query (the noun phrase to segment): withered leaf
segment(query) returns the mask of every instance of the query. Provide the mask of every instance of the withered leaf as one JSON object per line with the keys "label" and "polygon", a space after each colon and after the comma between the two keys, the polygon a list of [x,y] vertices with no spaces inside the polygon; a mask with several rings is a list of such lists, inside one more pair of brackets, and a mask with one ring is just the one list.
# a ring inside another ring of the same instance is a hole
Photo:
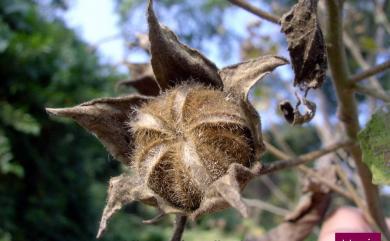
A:
{"label": "withered leaf", "polygon": [[317,6],[318,0],[299,0],[299,2],[293,6],[291,10],[282,16],[281,21],[282,28],[281,30],[286,36],[288,44],[288,48],[292,62],[293,68],[295,73],[294,86],[298,85],[301,89],[316,88],[321,86],[325,78],[325,74],[327,67],[327,63],[326,52],[323,35],[317,18]]}
{"label": "withered leaf", "polygon": [[263,56],[258,58],[243,62],[230,66],[226,67],[219,71],[221,77],[224,85],[224,91],[236,93],[242,95],[246,99],[248,93],[250,89],[257,81],[262,79],[266,75],[273,71],[277,67],[288,63],[288,61],[282,57],[269,55],[270,56]]}
{"label": "withered leaf", "polygon": [[151,64],[146,63],[138,64],[131,63],[127,65],[131,74],[132,79],[118,82],[117,86],[129,86],[135,88],[140,94],[150,96],[156,96],[160,93],[160,89],[157,83],[152,69]]}
{"label": "withered leaf", "polygon": [[284,117],[290,124],[294,122],[294,118],[295,114],[294,113],[294,109],[290,102],[286,101],[282,101],[279,105],[279,108],[282,112],[284,116]]}
{"label": "withered leaf", "polygon": [[48,113],[57,116],[68,117],[73,119],[86,129],[93,133],[104,145],[113,157],[118,160],[127,165],[131,164],[130,163],[129,155],[131,151],[133,143],[132,144],[133,139],[126,124],[129,120],[130,116],[132,113],[132,108],[151,98],[139,95],[129,95],[127,96],[112,98],[105,98],[97,99],[69,108],[46,108]]}
{"label": "withered leaf", "polygon": [[222,89],[223,85],[220,77],[216,65],[196,50],[189,47],[179,42],[177,36],[168,28],[160,25],[153,10],[153,1],[149,0],[148,11],[149,38],[151,45],[151,51],[152,57],[151,62],[155,76],[159,85],[162,90],[172,87],[184,81],[189,81],[193,78],[198,82],[213,86]]}
{"label": "withered leaf", "polygon": [[[287,101],[283,101],[279,104],[279,108],[282,112],[284,116],[284,117],[287,121],[288,122],[293,125],[301,125],[310,121],[314,118],[316,111],[316,105],[314,102],[310,101],[304,97],[302,101],[297,96],[298,100],[298,103],[294,109],[291,103]],[[304,114],[300,113],[299,109],[298,108],[301,103],[302,102],[306,109],[306,111]]]}
{"label": "withered leaf", "polygon": [[[315,226],[321,222],[330,204],[331,198],[331,194],[330,189],[326,187],[314,179],[306,178],[303,189],[304,193],[299,202],[296,209],[285,219],[285,221],[265,234],[259,237],[249,236],[244,239],[247,241],[298,241],[305,240]],[[328,166],[319,170],[317,174],[326,178],[336,184],[336,175],[334,167]]]}

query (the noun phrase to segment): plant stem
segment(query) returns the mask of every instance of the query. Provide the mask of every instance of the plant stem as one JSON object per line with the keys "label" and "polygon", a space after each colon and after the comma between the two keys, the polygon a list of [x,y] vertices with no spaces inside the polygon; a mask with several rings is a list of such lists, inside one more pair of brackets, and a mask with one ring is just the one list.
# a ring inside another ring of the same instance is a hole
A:
{"label": "plant stem", "polygon": [[178,214],[176,216],[174,232],[170,241],[181,241],[182,236],[187,222],[187,216]]}
{"label": "plant stem", "polygon": [[[348,81],[348,74],[347,63],[343,41],[343,31],[342,33],[343,23],[341,14],[342,10],[342,5],[341,1],[335,0],[327,0],[325,3],[327,10],[326,43],[327,47],[328,59],[332,76],[332,80],[335,87],[338,101],[339,117],[345,129],[347,137],[353,141],[357,141],[357,134],[360,128],[359,125],[356,103],[354,97],[353,92],[350,88],[350,81]],[[359,145],[354,145],[349,148],[351,155],[355,162],[363,186],[366,203],[371,215],[387,239],[390,240],[390,234],[386,225],[379,201],[379,194],[378,187],[371,182],[372,178],[372,174],[367,167],[362,161],[362,153]]]}
{"label": "plant stem", "polygon": [[283,216],[285,216],[289,214],[290,212],[289,210],[279,207],[276,206],[270,203],[265,202],[261,200],[255,199],[250,199],[244,198],[243,201],[249,206],[259,208],[259,209],[267,211],[276,215]]}
{"label": "plant stem", "polygon": [[373,97],[377,99],[379,99],[385,102],[390,102],[390,95],[385,94],[387,93],[382,93],[378,91],[375,89],[367,87],[360,85],[354,85],[353,89],[357,92]]}
{"label": "plant stem", "polygon": [[295,158],[289,158],[291,159],[277,161],[267,165],[263,165],[263,166],[260,172],[260,175],[268,174],[274,172],[284,169],[294,167],[308,162],[318,158],[329,153],[336,151],[337,149],[344,148],[350,146],[351,146],[352,142],[345,142],[343,143],[337,143],[329,146],[322,149],[307,153],[307,154],[302,155]]}
{"label": "plant stem", "polygon": [[[298,169],[307,175],[312,177],[316,179],[323,184],[328,187],[333,191],[350,200],[353,200],[353,196],[350,193],[334,184],[334,183],[321,176],[315,171],[303,165],[299,165],[301,166],[298,166]],[[269,143],[265,142],[266,147],[268,151],[277,157],[283,159],[288,159],[292,158],[289,154],[285,153],[272,145]]]}
{"label": "plant stem", "polygon": [[373,76],[382,72],[390,68],[390,60],[387,61],[362,72],[351,77],[350,80],[352,82],[358,82],[366,79],[369,77]]}

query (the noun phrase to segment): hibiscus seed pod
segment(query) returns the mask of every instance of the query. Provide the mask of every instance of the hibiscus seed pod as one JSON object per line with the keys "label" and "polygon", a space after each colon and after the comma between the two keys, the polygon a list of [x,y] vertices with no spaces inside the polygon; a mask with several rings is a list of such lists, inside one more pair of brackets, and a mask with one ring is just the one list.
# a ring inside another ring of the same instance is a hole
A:
{"label": "hibiscus seed pod", "polygon": [[173,89],[140,107],[137,111],[135,120],[129,123],[135,139],[135,149],[133,153],[134,169],[145,182],[149,188],[173,206],[186,211],[192,211],[197,209],[207,190],[210,185],[225,174],[232,163],[238,163],[248,168],[255,158],[254,138],[257,134],[251,132],[251,123],[250,118],[241,107],[241,100],[233,98],[227,93],[200,85],[188,84]]}
{"label": "hibiscus seed pod", "polygon": [[[99,99],[70,108],[56,109],[46,109],[50,114],[72,118],[98,138],[112,155],[131,169],[131,175],[121,175],[110,179],[107,203],[102,216],[98,236],[99,238],[106,228],[107,222],[115,212],[128,203],[138,201],[157,207],[161,213],[155,218],[144,223],[153,222],[164,214],[175,213],[195,219],[201,215],[232,207],[236,208],[244,217],[249,213],[239,194],[245,186],[260,170],[261,165],[258,161],[265,148],[262,139],[259,115],[248,101],[248,92],[255,83],[277,67],[287,63],[286,59],[276,56],[265,56],[227,67],[220,70],[209,60],[196,50],[188,47],[181,43],[171,30],[159,24],[149,1],[148,14],[149,31],[154,79],[158,83],[148,87],[160,89],[146,92],[157,96],[128,95],[123,97]],[[137,82],[133,87],[144,94],[147,86]],[[180,67],[176,73],[174,66]],[[164,50],[163,56],[159,50]]]}

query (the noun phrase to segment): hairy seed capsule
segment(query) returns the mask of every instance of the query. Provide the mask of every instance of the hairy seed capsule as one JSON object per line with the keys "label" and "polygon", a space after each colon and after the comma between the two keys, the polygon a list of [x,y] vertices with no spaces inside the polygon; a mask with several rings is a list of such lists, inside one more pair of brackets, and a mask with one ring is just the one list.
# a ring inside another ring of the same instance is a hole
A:
{"label": "hairy seed capsule", "polygon": [[244,217],[248,217],[248,209],[241,197],[240,193],[248,182],[260,172],[262,166],[258,161],[265,148],[262,139],[260,120],[259,115],[248,100],[248,92],[254,84],[276,68],[287,63],[286,59],[276,56],[264,56],[220,69],[213,63],[199,52],[181,43],[173,32],[159,23],[154,13],[152,5],[153,1],[149,0],[147,13],[148,19],[152,74],[148,72],[135,81],[125,83],[135,88],[143,95],[135,94],[113,98],[96,99],[70,108],[46,109],[49,113],[59,116],[70,117],[96,136],[113,156],[127,166],[130,165],[131,175],[124,174],[110,179],[107,202],[103,212],[97,237],[101,236],[106,228],[108,220],[125,205],[137,201],[157,207],[161,213],[147,223],[153,222],[163,215],[173,213],[187,216],[194,220],[202,215],[222,210],[229,207],[237,209]]}
{"label": "hairy seed capsule", "polygon": [[178,86],[153,100],[148,102],[137,110],[135,121],[129,123],[134,136],[136,145],[133,154],[135,169],[144,180],[149,188],[173,206],[184,211],[194,210],[198,208],[207,188],[214,181],[226,174],[229,167],[232,163],[239,163],[248,168],[254,157],[253,138],[248,127],[247,117],[241,107],[241,102],[221,91],[204,87],[200,85],[191,85]]}

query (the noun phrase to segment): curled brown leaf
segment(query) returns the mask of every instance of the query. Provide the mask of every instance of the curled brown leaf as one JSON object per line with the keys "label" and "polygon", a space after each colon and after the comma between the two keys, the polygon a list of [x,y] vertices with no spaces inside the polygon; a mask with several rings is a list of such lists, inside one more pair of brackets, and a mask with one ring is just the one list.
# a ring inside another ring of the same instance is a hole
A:
{"label": "curled brown leaf", "polygon": [[[304,194],[301,198],[296,208],[285,220],[285,221],[278,226],[272,229],[267,233],[259,237],[250,236],[246,237],[245,241],[300,241],[305,239],[316,225],[321,222],[329,206],[331,199],[331,194],[330,189],[326,187],[313,178],[306,178],[303,189],[304,189]],[[335,169],[328,166],[318,171],[318,175],[320,175],[335,183],[336,179]]]}
{"label": "curled brown leaf", "polygon": [[282,31],[286,36],[291,59],[295,75],[294,86],[298,86],[302,89],[317,88],[321,86],[325,78],[325,74],[327,67],[327,61],[326,52],[323,35],[317,18],[317,6],[318,0],[299,0],[299,2],[292,7],[290,11],[283,15],[281,19]]}

